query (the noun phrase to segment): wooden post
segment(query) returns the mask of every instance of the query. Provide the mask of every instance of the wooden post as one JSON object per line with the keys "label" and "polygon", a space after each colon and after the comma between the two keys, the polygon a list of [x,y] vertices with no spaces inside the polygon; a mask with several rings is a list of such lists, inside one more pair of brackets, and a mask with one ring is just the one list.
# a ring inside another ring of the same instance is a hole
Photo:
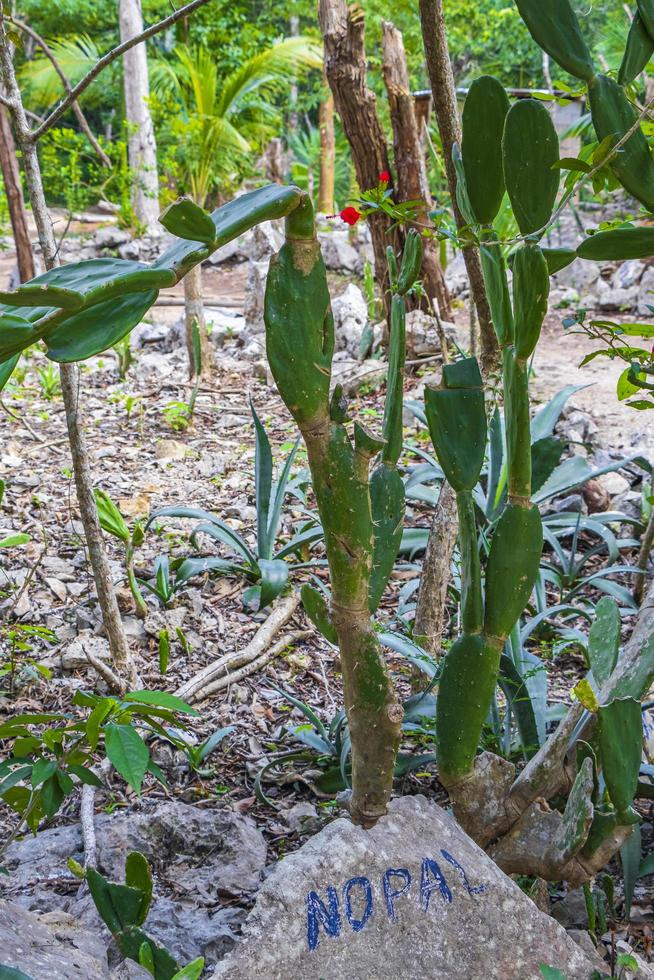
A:
{"label": "wooden post", "polygon": [[27,215],[22,190],[14,140],[8,113],[4,106],[0,105],[0,168],[2,173],[16,248],[20,282],[25,282],[35,277],[35,268],[27,220]]}
{"label": "wooden post", "polygon": [[[429,214],[432,204],[422,143],[411,92],[402,34],[392,23],[384,21],[382,25],[383,74],[390,107],[398,190],[398,201],[419,201],[416,212],[418,230],[430,224]],[[440,264],[437,240],[425,238],[422,271],[423,284],[430,300],[435,300],[439,315],[448,321],[452,316],[450,298]]]}
{"label": "wooden post", "polygon": [[[388,150],[382,127],[376,111],[376,97],[367,84],[367,66],[364,41],[364,15],[360,8],[354,6],[348,10],[346,0],[319,0],[319,20],[324,42],[325,71],[344,130],[351,148],[359,188],[363,191],[378,186],[380,173],[390,170]],[[391,244],[398,254],[401,250],[404,236],[398,228],[390,232],[392,221],[381,212],[369,217],[375,264],[375,276],[387,306],[389,298],[386,259],[386,247]]]}

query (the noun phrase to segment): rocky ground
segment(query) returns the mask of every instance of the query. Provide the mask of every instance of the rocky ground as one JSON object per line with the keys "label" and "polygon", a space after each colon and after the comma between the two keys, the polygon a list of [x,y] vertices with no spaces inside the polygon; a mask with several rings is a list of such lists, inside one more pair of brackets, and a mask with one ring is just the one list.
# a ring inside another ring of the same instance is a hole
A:
{"label": "rocky ground", "polygon": [[[118,876],[127,843],[137,845],[154,858],[158,895],[150,931],[173,947],[182,961],[202,952],[214,963],[231,945],[260,880],[275,857],[295,848],[336,814],[332,793],[319,792],[315,762],[289,766],[264,783],[272,807],[256,799],[254,778],[275,752],[296,745],[285,730],[305,720],[278,692],[279,687],[309,702],[328,722],[341,705],[339,670],[332,647],[314,633],[264,669],[203,703],[195,732],[199,740],[221,726],[235,726],[202,774],[193,773],[185,756],[161,741],[153,750],[170,788],[149,780],[138,799],[111,775],[96,801],[99,848],[107,871]],[[210,376],[201,385],[192,422],[185,427],[182,406],[190,398],[178,305],[158,305],[133,335],[134,362],[123,379],[112,351],[81,365],[80,399],[95,480],[116,501],[128,522],[173,504],[213,509],[254,542],[254,444],[249,398],[267,428],[278,460],[290,450],[296,430],[270,382],[263,356],[261,325],[261,281],[277,231],[268,229],[202,270],[215,361]],[[0,712],[51,710],[66,705],[75,689],[104,685],[86,666],[81,647],[91,642],[96,656],[106,656],[74,495],[61,401],[53,369],[41,354],[32,351],[2,397],[0,475],[6,483],[0,530],[29,533],[29,544],[3,553],[1,561],[5,652],[11,625],[17,622],[48,631],[32,637],[3,681]],[[590,341],[561,327],[574,291],[585,301],[590,294],[605,314],[607,301],[603,288],[561,280],[536,358],[533,396],[538,406],[566,385],[585,386],[572,396],[559,431],[573,444],[571,451],[601,460],[618,453],[654,459],[654,437],[647,413],[633,412],[614,396],[621,365],[600,358],[579,369]],[[244,581],[225,577],[194,581],[164,610],[151,595],[146,622],[137,619],[128,589],[119,585],[118,596],[145,686],[174,691],[200,668],[248,643],[265,616],[243,609]],[[98,926],[92,909],[65,865],[67,856],[82,854],[75,796],[48,830],[13,846],[5,861],[11,873],[1,887],[6,898],[38,913],[69,913],[85,925]],[[338,368],[353,394],[354,409],[378,419],[383,405],[383,363],[357,360],[367,309],[358,287],[367,245],[339,232],[324,236],[338,328]],[[64,250],[66,260],[106,253],[147,256],[149,243],[134,244],[118,228],[78,223],[69,227]],[[406,395],[413,399],[439,371],[435,327],[417,315],[412,322],[412,366]],[[157,554],[191,554],[187,523],[162,521],[137,553],[137,572],[148,578]],[[638,514],[644,471],[633,464],[600,478],[604,507]],[[631,926],[618,919],[608,939],[634,942],[645,955],[651,953],[651,877],[638,884]],[[582,669],[581,657],[566,653],[553,665],[555,690],[564,698]],[[444,799],[431,765],[405,778],[398,790]],[[381,616],[394,625],[398,591],[416,571],[398,565]],[[461,290],[449,335],[466,348],[468,324],[465,292]],[[576,895],[558,902],[567,927],[584,928],[584,911]],[[164,625],[175,635],[167,674],[160,674],[156,639]],[[291,499],[285,510],[281,534],[286,537],[303,516],[300,502]],[[108,542],[116,582],[123,581],[122,552],[113,539]],[[9,249],[0,252],[0,283],[10,279],[15,257]],[[413,525],[429,526],[430,508],[417,503],[408,514]],[[390,663],[410,693],[407,664],[399,655],[390,654]],[[640,302],[632,287],[631,298],[621,294],[615,316],[630,315],[623,307]],[[643,807],[645,842],[652,840],[651,804]],[[46,663],[53,674],[47,681],[33,671],[32,663]],[[407,441],[417,436],[417,424],[407,415]],[[165,290],[161,299],[180,300],[183,290]],[[606,269],[598,283],[627,273]],[[6,810],[2,814],[5,830],[14,819]],[[640,283],[652,272],[642,268]],[[456,286],[456,265],[449,274]]]}

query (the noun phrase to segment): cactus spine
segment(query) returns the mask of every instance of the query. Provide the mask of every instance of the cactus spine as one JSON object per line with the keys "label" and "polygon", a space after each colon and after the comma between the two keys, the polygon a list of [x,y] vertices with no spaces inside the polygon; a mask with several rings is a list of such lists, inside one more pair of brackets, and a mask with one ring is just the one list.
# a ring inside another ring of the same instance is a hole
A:
{"label": "cactus spine", "polygon": [[[315,496],[323,525],[331,582],[330,610],[305,589],[308,605],[340,648],[345,702],[352,744],[352,795],[349,807],[354,821],[371,826],[385,811],[390,794],[403,714],[386,667],[370,616],[376,608],[396,557],[404,512],[404,487],[395,467],[401,450],[402,386],[404,363],[404,293],[410,288],[420,264],[420,236],[410,232],[401,268],[393,278],[396,290],[392,303],[389,373],[382,441],[355,422],[353,439],[346,428],[346,408],[339,388],[329,397],[333,340],[333,325],[325,271],[315,234],[311,201],[307,195],[287,219],[285,243],[271,261],[266,288],[264,312],[268,358],[279,392],[299,427],[305,441]],[[371,460],[381,453],[380,461],[370,476]]]}

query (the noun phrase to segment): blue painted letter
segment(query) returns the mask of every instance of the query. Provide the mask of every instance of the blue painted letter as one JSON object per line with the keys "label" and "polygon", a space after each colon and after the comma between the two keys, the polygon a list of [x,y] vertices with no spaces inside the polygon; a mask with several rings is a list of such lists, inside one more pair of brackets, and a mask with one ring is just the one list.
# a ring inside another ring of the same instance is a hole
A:
{"label": "blue painted letter", "polygon": [[[359,876],[351,879],[345,884],[343,891],[343,896],[345,907],[345,915],[353,931],[358,932],[363,928],[373,912],[373,900],[371,882],[365,877]],[[364,890],[365,902],[365,907],[360,918],[355,918],[352,911],[351,892],[355,886],[359,886]]]}
{"label": "blue painted letter", "polygon": [[441,870],[437,862],[433,859],[425,858],[422,863],[421,874],[421,903],[423,911],[427,912],[429,907],[431,893],[434,889],[438,889],[443,899],[448,903],[452,903],[452,894]]}
{"label": "blue painted letter", "polygon": [[[395,869],[389,868],[384,873],[382,880],[383,889],[388,915],[391,922],[396,921],[395,905],[395,900],[403,894],[409,889],[411,881],[411,876],[409,871],[405,868]],[[403,884],[398,889],[392,890],[390,880],[393,877],[399,877],[403,880]]]}
{"label": "blue painted letter", "polygon": [[335,887],[329,886],[327,888],[328,910],[319,895],[314,890],[309,893],[306,900],[307,912],[307,936],[309,951],[315,950],[319,943],[319,928],[321,923],[327,935],[337,938],[340,934],[341,925],[338,898]]}
{"label": "blue painted letter", "polygon": [[480,894],[486,891],[486,885],[471,886],[468,880],[466,872],[456,859],[446,851],[441,848],[441,854],[445,860],[453,866],[458,872],[462,880],[464,886],[470,895]]}

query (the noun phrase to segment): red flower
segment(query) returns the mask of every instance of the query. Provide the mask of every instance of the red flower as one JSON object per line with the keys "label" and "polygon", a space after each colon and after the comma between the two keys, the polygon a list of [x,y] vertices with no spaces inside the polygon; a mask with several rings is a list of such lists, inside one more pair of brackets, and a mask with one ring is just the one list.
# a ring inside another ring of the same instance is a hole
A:
{"label": "red flower", "polygon": [[379,179],[380,183],[389,183],[391,179],[391,174],[387,171],[382,171],[379,175]]}
{"label": "red flower", "polygon": [[356,224],[362,215],[354,206],[348,206],[341,211],[340,214],[341,219],[347,224],[352,226]]}

